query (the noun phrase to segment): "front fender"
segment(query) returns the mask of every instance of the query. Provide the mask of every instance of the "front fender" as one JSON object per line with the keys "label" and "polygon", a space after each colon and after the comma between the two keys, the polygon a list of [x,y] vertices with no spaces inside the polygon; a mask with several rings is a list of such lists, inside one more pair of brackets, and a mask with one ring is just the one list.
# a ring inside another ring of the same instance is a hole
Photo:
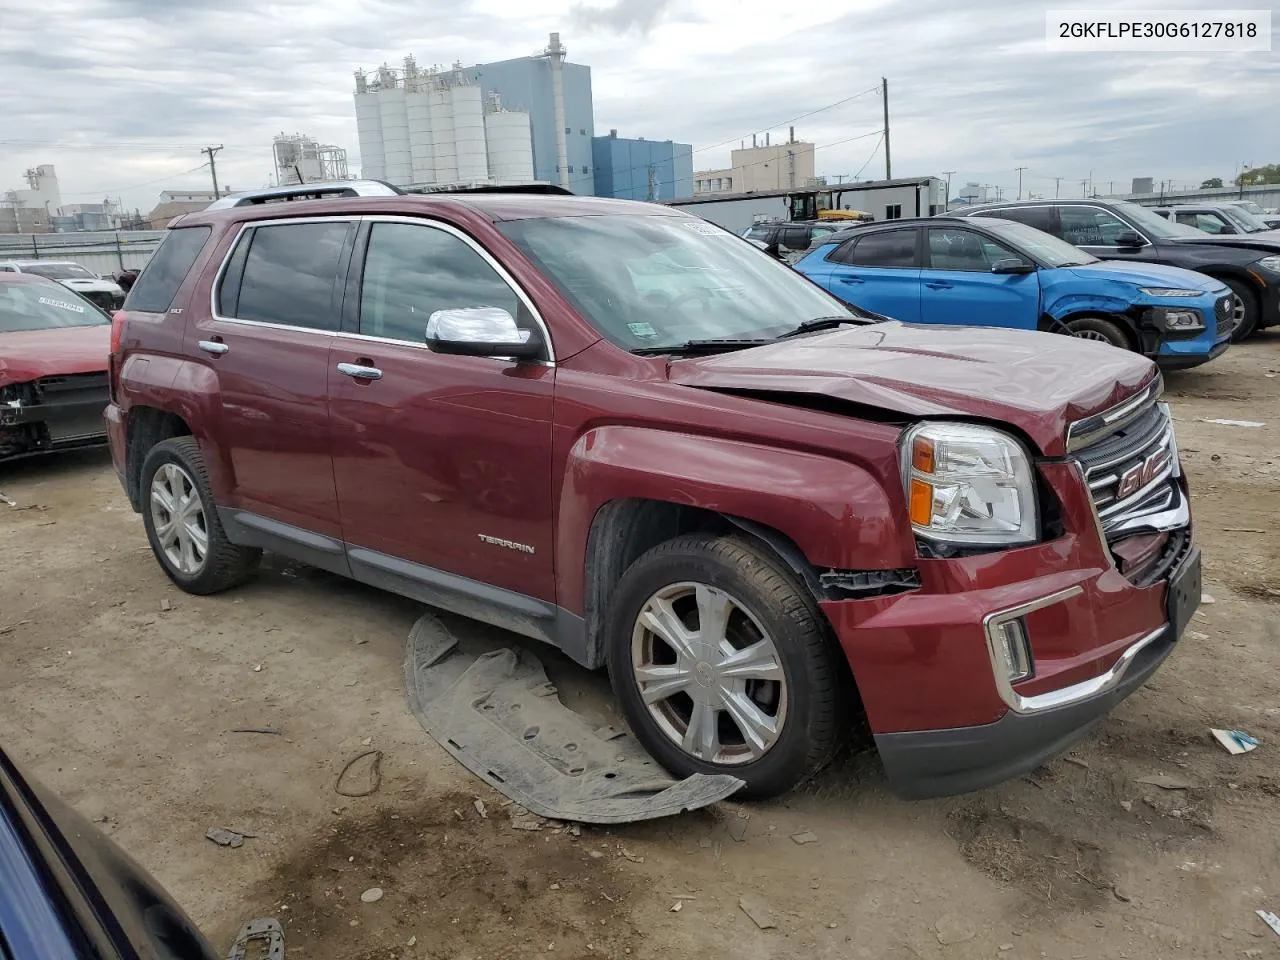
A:
{"label": "front fender", "polygon": [[[1042,285],[1043,313],[1055,320],[1062,320],[1069,316],[1085,313],[1108,315],[1125,318],[1132,327],[1131,312],[1135,303],[1135,291],[1131,285],[1117,282],[1092,278],[1086,279],[1073,276],[1054,278]],[[1051,275],[1070,272],[1061,270],[1041,272]]]}
{"label": "front fender", "polygon": [[575,613],[583,613],[587,540],[596,512],[608,502],[623,499],[645,499],[686,505],[750,520],[776,530],[793,541],[811,564],[819,568],[874,570],[913,567],[916,562],[914,540],[905,532],[906,502],[895,484],[889,491],[872,473],[852,463],[810,453],[733,440],[683,434],[649,428],[616,425],[595,428],[580,436],[569,452],[560,500],[556,550],[560,605]]}

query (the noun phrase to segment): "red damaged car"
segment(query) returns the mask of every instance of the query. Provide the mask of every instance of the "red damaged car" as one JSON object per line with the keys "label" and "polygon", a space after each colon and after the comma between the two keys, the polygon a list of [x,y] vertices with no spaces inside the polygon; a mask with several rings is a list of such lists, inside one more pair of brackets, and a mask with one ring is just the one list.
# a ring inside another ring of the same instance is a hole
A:
{"label": "red damaged car", "polygon": [[338,183],[227,199],[176,222],[114,322],[108,424],[114,462],[162,569],[183,589],[203,595],[232,587],[251,575],[263,548],[553,644],[587,668],[607,668],[627,721],[651,753],[674,773],[733,773],[757,796],[789,789],[832,757],[859,706],[894,787],[912,797],[969,790],[1025,772],[1066,748],[1151,675],[1173,649],[1200,599],[1200,561],[1161,376],[1150,361],[1110,346],[1047,333],[882,322],[850,309],[744,240],[671,207],[583,197],[483,193],[410,197],[378,184]]}
{"label": "red damaged car", "polygon": [[0,273],[0,459],[104,443],[106,436],[102,415],[108,399],[107,371],[111,319],[88,300],[56,282],[28,274]]}

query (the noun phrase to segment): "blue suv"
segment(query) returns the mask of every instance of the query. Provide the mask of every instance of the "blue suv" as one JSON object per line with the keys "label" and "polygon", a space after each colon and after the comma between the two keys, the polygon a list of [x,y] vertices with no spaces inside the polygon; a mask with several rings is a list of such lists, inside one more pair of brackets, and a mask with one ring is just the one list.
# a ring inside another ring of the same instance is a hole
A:
{"label": "blue suv", "polygon": [[974,325],[1063,332],[1142,353],[1168,370],[1198,366],[1227,350],[1235,318],[1232,291],[1218,279],[1177,267],[1100,260],[1057,238],[1021,223],[993,218],[930,217],[860,226],[828,236],[794,267],[841,300],[865,310],[906,322]]}

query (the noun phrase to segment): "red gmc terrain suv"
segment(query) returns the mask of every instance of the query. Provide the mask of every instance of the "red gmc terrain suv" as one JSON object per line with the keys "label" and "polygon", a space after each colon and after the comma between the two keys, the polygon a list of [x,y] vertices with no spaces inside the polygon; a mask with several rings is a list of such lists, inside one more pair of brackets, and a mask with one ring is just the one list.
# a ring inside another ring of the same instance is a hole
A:
{"label": "red gmc terrain suv", "polygon": [[635,735],[673,773],[732,772],[757,796],[790,789],[831,759],[858,707],[865,714],[892,786],[908,797],[968,791],[1027,771],[1061,751],[1149,677],[1172,649],[1200,599],[1200,565],[1172,426],[1155,366],[1132,353],[1059,335],[887,322],[850,310],[743,239],[670,207],[565,195],[491,192],[410,196],[372,182],[234,197],[176,222],[114,321],[106,418],[115,465],[164,572],[185,591],[208,595],[249,577],[264,548],[552,644],[589,669],[605,667]]}

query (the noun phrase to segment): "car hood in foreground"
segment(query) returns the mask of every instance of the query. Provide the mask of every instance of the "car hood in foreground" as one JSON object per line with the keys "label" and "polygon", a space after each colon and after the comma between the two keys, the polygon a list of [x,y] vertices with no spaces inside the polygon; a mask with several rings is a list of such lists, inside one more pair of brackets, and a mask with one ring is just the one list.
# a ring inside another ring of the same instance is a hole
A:
{"label": "car hood in foreground", "polygon": [[1230,235],[1224,236],[1206,234],[1202,237],[1176,237],[1166,241],[1180,245],[1202,245],[1219,247],[1221,246],[1257,250],[1260,256],[1280,253],[1280,231],[1269,231],[1264,233],[1244,235]]}
{"label": "car hood in foreground", "polygon": [[123,295],[123,289],[113,280],[82,278],[67,278],[56,281],[67,288],[77,292],[105,292],[117,295]]}
{"label": "car hood in foreground", "polygon": [[1197,290],[1207,294],[1226,292],[1227,288],[1220,280],[1198,272],[1177,267],[1158,264],[1116,260],[1103,260],[1096,263],[1062,268],[1070,270],[1082,278],[1104,279],[1148,287],[1187,289]]}
{"label": "car hood in foreground", "polygon": [[894,321],[784,340],[737,352],[671,361],[668,376],[672,382],[704,389],[821,395],[914,417],[957,417],[1009,423],[1021,430],[1046,456],[1064,456],[1067,425],[1124,401],[1157,375],[1153,364],[1141,356],[1106,345],[1055,334],[968,327],[909,325]]}
{"label": "car hood in foreground", "polygon": [[110,324],[103,323],[93,325],[18,332],[0,332],[0,387],[50,376],[103,372],[107,371],[110,340]]}

